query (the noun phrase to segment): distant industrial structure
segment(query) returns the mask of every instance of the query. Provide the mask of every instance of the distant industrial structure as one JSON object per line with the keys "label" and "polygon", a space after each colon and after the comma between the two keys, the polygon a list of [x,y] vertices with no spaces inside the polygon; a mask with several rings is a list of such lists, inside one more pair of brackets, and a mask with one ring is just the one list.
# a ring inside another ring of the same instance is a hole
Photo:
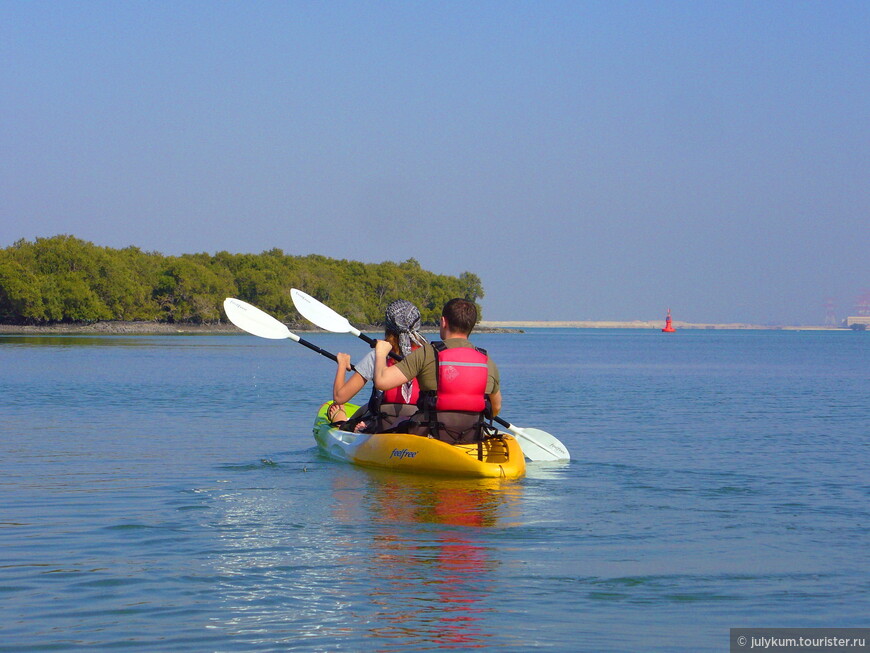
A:
{"label": "distant industrial structure", "polygon": [[825,320],[824,325],[827,327],[835,327],[839,325],[836,315],[836,304],[834,298],[828,298],[825,303]]}
{"label": "distant industrial structure", "polygon": [[862,294],[855,303],[854,310],[855,314],[847,317],[842,321],[842,326],[848,328],[859,330],[864,330],[870,328],[870,290]]}

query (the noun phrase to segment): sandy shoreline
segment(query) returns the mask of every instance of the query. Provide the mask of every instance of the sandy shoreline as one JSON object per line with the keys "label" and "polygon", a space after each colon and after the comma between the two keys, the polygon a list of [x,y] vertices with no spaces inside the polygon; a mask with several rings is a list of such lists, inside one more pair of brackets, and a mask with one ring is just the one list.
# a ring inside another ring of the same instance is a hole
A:
{"label": "sandy shoreline", "polygon": [[[15,335],[168,335],[236,335],[245,333],[231,324],[172,324],[153,322],[131,322],[108,321],[89,324],[20,325],[0,324],[0,334]],[[476,332],[521,332],[526,328],[640,329],[660,330],[664,324],[660,321],[634,321],[628,322],[606,321],[490,321],[484,320],[476,327]],[[756,330],[843,330],[842,328],[815,326],[781,326],[738,324],[707,324],[674,322],[675,329],[733,329]],[[315,333],[321,330],[308,326],[287,325],[292,332]],[[360,330],[371,333],[380,331],[381,327],[365,327]],[[436,329],[422,329],[427,333],[436,333]]]}
{"label": "sandy shoreline", "polygon": [[[480,323],[480,327],[499,328],[590,328],[619,329],[644,329],[661,330],[665,322],[661,320],[649,321],[490,321],[485,320]],[[673,321],[673,328],[690,330],[697,329],[756,330],[844,330],[841,327],[779,325],[759,325],[740,323],[692,323]]]}

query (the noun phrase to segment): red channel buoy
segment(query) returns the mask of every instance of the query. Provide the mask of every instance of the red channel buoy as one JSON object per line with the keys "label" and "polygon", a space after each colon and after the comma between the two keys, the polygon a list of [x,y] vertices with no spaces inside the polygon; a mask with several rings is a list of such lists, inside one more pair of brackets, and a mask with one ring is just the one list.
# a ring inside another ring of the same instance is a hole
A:
{"label": "red channel buoy", "polygon": [[672,324],[672,321],[670,308],[668,308],[665,327],[660,330],[663,332],[670,333],[676,331]]}

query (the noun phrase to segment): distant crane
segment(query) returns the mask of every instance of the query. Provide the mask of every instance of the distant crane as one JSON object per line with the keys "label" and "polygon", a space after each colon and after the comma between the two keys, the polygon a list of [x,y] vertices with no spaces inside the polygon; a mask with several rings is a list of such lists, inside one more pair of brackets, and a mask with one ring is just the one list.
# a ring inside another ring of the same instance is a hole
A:
{"label": "distant crane", "polygon": [[839,326],[836,317],[836,307],[834,299],[828,298],[825,303],[826,316],[825,319],[825,326],[830,326],[834,327]]}

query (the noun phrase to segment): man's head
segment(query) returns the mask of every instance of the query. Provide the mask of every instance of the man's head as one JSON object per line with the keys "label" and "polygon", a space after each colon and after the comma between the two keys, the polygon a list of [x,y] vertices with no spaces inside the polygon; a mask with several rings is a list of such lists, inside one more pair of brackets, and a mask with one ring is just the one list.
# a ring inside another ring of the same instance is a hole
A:
{"label": "man's head", "polygon": [[478,319],[477,307],[474,303],[464,299],[456,298],[447,302],[444,306],[442,312],[442,331],[445,327],[449,332],[468,336],[476,324]]}

